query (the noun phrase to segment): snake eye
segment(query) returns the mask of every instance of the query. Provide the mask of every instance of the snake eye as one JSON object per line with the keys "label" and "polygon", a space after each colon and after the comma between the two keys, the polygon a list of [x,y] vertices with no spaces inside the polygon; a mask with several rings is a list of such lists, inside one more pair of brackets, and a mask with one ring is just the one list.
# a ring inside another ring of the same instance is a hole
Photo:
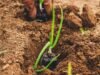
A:
{"label": "snake eye", "polygon": [[[56,56],[54,53],[49,54],[51,53],[44,53],[44,55],[42,56],[40,64],[44,66],[46,66],[52,59],[53,58]],[[49,69],[53,70],[56,66],[58,63],[58,61],[56,60],[50,65]]]}

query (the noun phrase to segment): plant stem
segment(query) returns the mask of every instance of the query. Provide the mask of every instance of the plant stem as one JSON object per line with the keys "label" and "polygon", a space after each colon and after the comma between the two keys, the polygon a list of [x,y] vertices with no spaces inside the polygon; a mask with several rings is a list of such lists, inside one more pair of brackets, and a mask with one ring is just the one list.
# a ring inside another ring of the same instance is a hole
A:
{"label": "plant stem", "polygon": [[[62,8],[60,7],[61,8],[61,21],[60,21],[60,26],[59,26],[59,29],[58,29],[57,36],[56,37],[55,40],[54,40],[54,27],[55,27],[55,10],[53,6],[53,11],[52,11],[52,26],[51,27],[50,41],[46,43],[45,45],[41,51],[35,62],[36,61],[33,67],[37,72],[41,72],[48,68],[54,61],[57,60],[57,59],[60,56],[60,54],[56,56],[47,64],[47,66],[44,68],[43,69],[36,70],[37,66],[43,54],[48,47],[49,47],[49,51],[48,52],[53,52],[51,51],[53,47],[54,48],[56,46],[57,42],[58,42],[59,36],[60,36],[61,28],[62,28],[62,24],[63,24],[63,11]],[[42,4],[42,1],[44,1],[44,0],[40,0],[41,2],[40,2],[40,6]],[[53,42],[54,41],[54,42]]]}
{"label": "plant stem", "polygon": [[55,10],[53,6],[52,15],[52,24],[51,28],[50,41],[51,46],[53,44],[54,36],[54,32],[55,20]]}
{"label": "plant stem", "polygon": [[44,1],[45,0],[39,0],[40,10],[42,10],[42,5]]}
{"label": "plant stem", "polygon": [[63,14],[63,10],[60,6],[61,12],[61,19],[59,29],[57,33],[57,35],[53,44],[52,47],[53,49],[55,47],[58,41],[60,34],[63,23],[63,18],[64,20]]}
{"label": "plant stem", "polygon": [[39,62],[42,56],[46,49],[50,46],[50,42],[47,42],[43,48],[42,49],[34,65],[33,68],[36,69]]}

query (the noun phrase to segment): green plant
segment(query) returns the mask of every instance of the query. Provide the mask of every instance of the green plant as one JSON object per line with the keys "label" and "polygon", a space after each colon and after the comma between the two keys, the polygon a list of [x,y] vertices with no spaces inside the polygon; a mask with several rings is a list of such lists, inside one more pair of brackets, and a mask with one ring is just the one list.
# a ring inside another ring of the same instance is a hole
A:
{"label": "green plant", "polygon": [[51,29],[50,42],[51,46],[53,43],[54,37],[54,33],[55,21],[55,9],[53,7],[52,14],[52,24]]}
{"label": "green plant", "polygon": [[72,66],[71,62],[68,62],[67,70],[66,70],[62,72],[68,73],[65,75],[72,75]]}
{"label": "green plant", "polygon": [[42,56],[46,49],[50,46],[50,42],[47,42],[46,44],[42,49],[34,65],[34,69],[36,69],[39,62]]}
{"label": "green plant", "polygon": [[38,57],[37,58],[35,63],[33,67],[36,71],[37,72],[41,72],[48,68],[56,59],[57,61],[57,58],[61,55],[59,54],[53,58],[52,59],[47,65],[45,68],[41,69],[38,70],[37,67],[40,60],[43,54],[46,50],[48,47],[49,49],[48,53],[49,52],[52,53],[52,50],[56,45],[58,41],[60,34],[63,22],[63,11],[61,7],[60,6],[61,10],[61,19],[59,28],[55,39],[54,38],[54,34],[55,20],[55,10],[53,6],[52,15],[52,23],[51,30],[50,41],[46,43],[46,44],[42,49]]}
{"label": "green plant", "polygon": [[63,15],[63,11],[61,7],[60,6],[61,12],[61,19],[59,27],[57,34],[57,35],[53,44],[52,47],[53,49],[55,47],[57,43],[60,36],[61,31],[63,23],[64,18]]}
{"label": "green plant", "polygon": [[83,36],[85,33],[85,31],[83,27],[82,28],[81,26],[80,31]]}
{"label": "green plant", "polygon": [[72,75],[72,66],[70,61],[68,64],[68,75]]}
{"label": "green plant", "polygon": [[41,11],[42,9],[42,7],[44,0],[39,0],[39,4]]}
{"label": "green plant", "polygon": [[57,58],[61,55],[59,54],[53,58],[52,59],[46,66],[47,67],[45,67],[41,69],[35,71],[37,72],[41,72],[48,68],[56,59],[57,61]]}

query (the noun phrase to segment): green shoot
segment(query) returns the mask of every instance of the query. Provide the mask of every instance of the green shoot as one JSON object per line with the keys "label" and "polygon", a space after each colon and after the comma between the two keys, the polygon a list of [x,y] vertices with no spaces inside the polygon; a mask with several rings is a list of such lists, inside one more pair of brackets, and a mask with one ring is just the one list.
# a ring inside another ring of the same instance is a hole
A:
{"label": "green shoot", "polygon": [[70,61],[68,64],[68,75],[72,75],[72,66]]}
{"label": "green shoot", "polygon": [[50,46],[50,42],[47,42],[43,48],[42,49],[38,57],[37,58],[37,59],[33,67],[35,69],[36,69],[39,62],[42,56],[46,49]]}
{"label": "green shoot", "polygon": [[61,19],[59,29],[57,33],[57,35],[53,44],[52,47],[53,49],[55,47],[58,41],[62,27],[63,23],[63,18],[64,20],[63,14],[63,10],[60,6],[61,12]]}
{"label": "green shoot", "polygon": [[41,72],[48,68],[56,59],[57,61],[57,58],[61,55],[59,54],[53,58],[52,59],[48,64],[47,66],[42,69],[36,70],[36,72]]}
{"label": "green shoot", "polygon": [[54,33],[55,21],[55,10],[53,6],[52,15],[52,24],[51,29],[50,40],[51,46],[53,43],[54,37]]}
{"label": "green shoot", "polygon": [[85,31],[82,26],[80,29],[80,31],[82,34],[83,36],[85,33]]}
{"label": "green shoot", "polygon": [[42,11],[42,7],[44,0],[39,0],[40,4],[39,2],[40,8]]}
{"label": "green shoot", "polygon": [[[52,23],[51,30],[50,41],[46,43],[46,44],[42,49],[38,57],[37,58],[35,63],[33,67],[36,71],[37,72],[41,72],[48,68],[56,59],[57,61],[57,59],[60,55],[60,54],[56,56],[49,62],[45,68],[37,70],[37,67],[41,58],[43,54],[49,46],[49,51],[47,51],[52,53],[51,49],[52,51],[52,47],[53,49],[55,47],[58,41],[60,34],[63,22],[63,11],[61,7],[60,6],[61,10],[61,19],[59,28],[55,39],[54,41],[54,34],[55,20],[55,10],[53,6],[52,15]],[[40,4],[41,6],[44,0],[40,0]]]}

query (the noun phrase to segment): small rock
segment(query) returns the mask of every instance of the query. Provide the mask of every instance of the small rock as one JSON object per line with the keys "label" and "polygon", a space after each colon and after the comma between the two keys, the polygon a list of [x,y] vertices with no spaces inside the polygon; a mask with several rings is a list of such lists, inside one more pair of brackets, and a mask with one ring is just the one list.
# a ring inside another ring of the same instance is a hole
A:
{"label": "small rock", "polygon": [[75,14],[77,14],[79,12],[79,8],[76,6],[72,5],[68,5],[64,10],[64,12],[68,13],[73,12]]}
{"label": "small rock", "polygon": [[85,63],[86,59],[83,53],[81,52],[77,52],[77,56],[83,61],[84,61]]}
{"label": "small rock", "polygon": [[33,66],[29,66],[28,69],[28,75],[37,75],[35,71],[32,67]]}
{"label": "small rock", "polygon": [[37,8],[36,10],[35,2],[32,0],[23,0],[24,8],[25,6],[24,13],[24,17],[28,20],[30,21],[34,19],[35,17],[36,19]]}
{"label": "small rock", "polygon": [[63,75],[58,72],[55,72],[49,69],[45,69],[47,70],[43,70],[45,71],[40,74],[43,75]]}
{"label": "small rock", "polygon": [[82,20],[72,12],[67,16],[65,18],[65,22],[67,22],[67,25],[72,28],[78,28],[82,27]]}
{"label": "small rock", "polygon": [[96,15],[99,19],[100,17],[100,12],[97,12]]}
{"label": "small rock", "polygon": [[91,27],[95,26],[97,21],[96,16],[92,10],[90,6],[89,8],[89,6],[85,4],[83,8],[83,12],[81,16],[82,16],[83,25],[87,27]]}
{"label": "small rock", "polygon": [[2,70],[4,70],[10,66],[9,64],[5,64],[7,65],[3,66]]}
{"label": "small rock", "polygon": [[47,69],[45,70],[44,70],[43,74],[40,75],[52,75],[53,71],[52,71],[48,69]]}
{"label": "small rock", "polygon": [[44,7],[48,15],[50,16],[52,11],[52,0],[44,0]]}
{"label": "small rock", "polygon": [[100,11],[96,13],[97,21],[100,21]]}

